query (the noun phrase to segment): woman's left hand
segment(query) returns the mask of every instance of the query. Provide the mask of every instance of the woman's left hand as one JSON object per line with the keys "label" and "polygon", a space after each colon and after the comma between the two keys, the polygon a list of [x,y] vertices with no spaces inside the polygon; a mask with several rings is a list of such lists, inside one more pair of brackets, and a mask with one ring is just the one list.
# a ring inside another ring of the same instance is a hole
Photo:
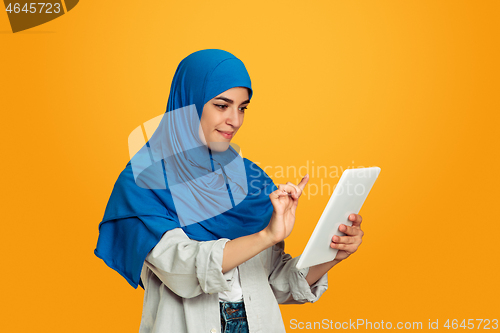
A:
{"label": "woman's left hand", "polygon": [[332,239],[331,247],[339,250],[336,256],[335,260],[341,260],[345,259],[355,252],[358,248],[362,242],[362,238],[364,234],[360,227],[362,220],[361,215],[357,214],[349,214],[349,220],[353,222],[351,227],[342,223],[339,227],[340,231],[346,234],[346,236],[333,236]]}
{"label": "woman's left hand", "polygon": [[331,247],[339,250],[334,260],[310,267],[306,279],[309,285],[313,284],[339,262],[347,258],[358,249],[361,243],[364,232],[361,230],[360,225],[362,221],[362,217],[357,214],[349,214],[349,220],[353,222],[351,227],[342,223],[339,227],[340,231],[346,234],[346,236],[333,236],[330,245]]}

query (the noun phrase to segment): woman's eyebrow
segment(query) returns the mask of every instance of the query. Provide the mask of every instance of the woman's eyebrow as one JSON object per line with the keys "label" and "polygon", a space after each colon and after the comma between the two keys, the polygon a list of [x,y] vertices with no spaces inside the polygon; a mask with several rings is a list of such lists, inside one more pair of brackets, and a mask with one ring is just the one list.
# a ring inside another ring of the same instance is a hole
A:
{"label": "woman's eyebrow", "polygon": [[[219,96],[213,99],[220,99],[225,101],[231,104],[235,102],[234,101],[226,97],[222,96]],[[242,104],[250,103],[250,100],[247,100],[241,103]]]}

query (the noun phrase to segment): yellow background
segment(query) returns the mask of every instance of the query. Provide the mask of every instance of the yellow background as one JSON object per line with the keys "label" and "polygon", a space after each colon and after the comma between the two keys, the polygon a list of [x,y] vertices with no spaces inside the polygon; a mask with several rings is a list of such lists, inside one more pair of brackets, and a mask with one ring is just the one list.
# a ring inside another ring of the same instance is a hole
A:
{"label": "yellow background", "polygon": [[[140,124],[164,112],[174,71],[184,56],[204,48],[221,48],[243,60],[253,81],[254,95],[242,129],[233,141],[242,147],[243,155],[266,169],[276,184],[297,181],[299,176],[277,174],[279,166],[314,166],[339,167],[380,166],[382,171],[361,212],[365,237],[359,251],[329,272],[330,288],[316,304],[280,306],[288,333],[291,319],[308,322],[323,320],[420,321],[427,327],[428,320],[499,318],[499,224],[497,211],[499,195],[499,39],[500,3],[496,1],[284,1],[239,2],[227,1],[135,1],[107,2],[86,0],[60,18],[24,32],[12,34],[5,11],[0,13],[0,78],[2,206],[1,252],[2,256],[2,332],[137,332],[141,317],[143,290],[134,288],[93,254],[98,235],[98,226],[116,178],[128,161],[127,135]],[[295,229],[287,241],[287,253],[300,255],[329,197],[329,193],[311,195],[313,184],[335,184],[339,178],[313,176],[300,203]]]}

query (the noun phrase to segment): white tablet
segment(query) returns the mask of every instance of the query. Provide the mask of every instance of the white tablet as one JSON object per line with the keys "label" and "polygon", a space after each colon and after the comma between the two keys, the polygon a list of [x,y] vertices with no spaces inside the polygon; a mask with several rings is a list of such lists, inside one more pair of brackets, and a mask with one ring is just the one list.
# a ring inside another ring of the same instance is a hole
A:
{"label": "white tablet", "polygon": [[340,224],[345,224],[351,226],[352,222],[348,218],[350,214],[358,214],[362,206],[381,170],[379,167],[348,169],[344,171],[329,200],[296,266],[299,269],[312,266],[333,260],[339,250],[329,247],[334,235],[342,236],[346,235],[338,230]]}

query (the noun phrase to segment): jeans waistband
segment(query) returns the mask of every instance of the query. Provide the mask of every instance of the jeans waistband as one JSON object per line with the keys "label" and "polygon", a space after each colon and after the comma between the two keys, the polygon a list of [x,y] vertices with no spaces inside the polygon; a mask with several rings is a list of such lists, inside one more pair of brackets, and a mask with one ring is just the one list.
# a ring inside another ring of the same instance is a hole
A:
{"label": "jeans waistband", "polygon": [[237,302],[226,302],[220,301],[220,308],[221,316],[227,321],[233,319],[247,318],[246,317],[246,313],[243,301]]}

